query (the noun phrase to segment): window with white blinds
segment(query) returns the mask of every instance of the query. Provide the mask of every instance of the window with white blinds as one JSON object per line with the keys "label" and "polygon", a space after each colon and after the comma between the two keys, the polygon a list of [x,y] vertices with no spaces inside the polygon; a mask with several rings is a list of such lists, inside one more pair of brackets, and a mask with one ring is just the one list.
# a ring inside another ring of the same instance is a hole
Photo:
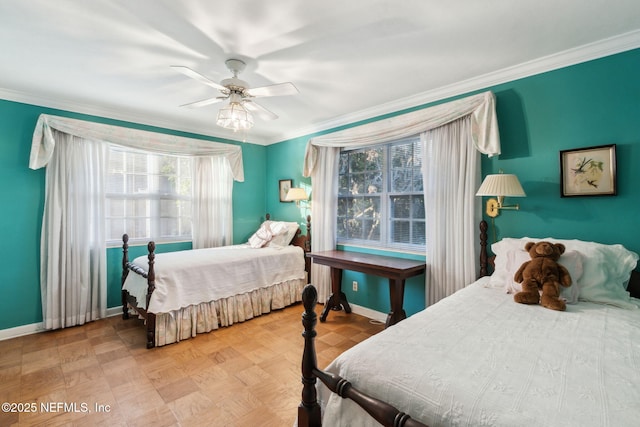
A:
{"label": "window with white blinds", "polygon": [[339,160],[339,179],[337,225],[337,241],[341,244],[351,244],[403,250],[420,251],[425,250],[425,216],[423,182],[421,170],[422,158],[420,139],[416,136],[386,144],[352,150],[342,150]]}
{"label": "window with white blinds", "polygon": [[109,163],[106,187],[106,227],[107,243],[115,243],[121,241],[122,235],[127,232],[131,241],[146,241],[150,239],[163,242],[191,240],[192,172],[192,159],[188,157],[152,154],[144,152],[127,150],[112,145],[109,154]]}

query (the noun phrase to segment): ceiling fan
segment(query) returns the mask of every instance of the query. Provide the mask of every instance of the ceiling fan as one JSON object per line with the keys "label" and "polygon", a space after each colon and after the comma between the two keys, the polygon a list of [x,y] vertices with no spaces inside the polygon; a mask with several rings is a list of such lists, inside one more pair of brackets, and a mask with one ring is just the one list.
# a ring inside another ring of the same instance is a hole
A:
{"label": "ceiling fan", "polygon": [[216,122],[219,126],[236,131],[250,129],[253,125],[252,112],[264,120],[273,120],[279,118],[276,114],[254,101],[252,98],[291,95],[299,93],[294,84],[290,82],[251,88],[248,83],[238,78],[239,74],[245,69],[246,65],[244,61],[237,59],[229,59],[224,62],[234,76],[223,80],[219,84],[186,66],[174,66],[170,67],[187,76],[216,89],[220,92],[220,96],[213,97],[182,105],[182,107],[193,108],[202,107],[229,100],[228,104],[220,109]]}

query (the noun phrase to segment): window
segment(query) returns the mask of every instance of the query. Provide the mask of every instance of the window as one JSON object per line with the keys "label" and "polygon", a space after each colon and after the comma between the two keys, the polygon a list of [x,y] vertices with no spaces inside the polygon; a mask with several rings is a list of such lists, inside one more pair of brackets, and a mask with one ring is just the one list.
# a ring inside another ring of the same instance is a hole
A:
{"label": "window", "polygon": [[337,225],[337,241],[342,244],[356,244],[388,248],[421,251],[425,249],[425,217],[423,184],[421,171],[422,161],[422,153],[420,139],[416,136],[391,143],[353,150],[342,150],[339,160],[339,179]]}
{"label": "window", "polygon": [[114,243],[121,240],[123,234],[127,233],[131,240],[179,241],[191,239],[192,174],[192,160],[188,157],[152,154],[144,152],[128,150],[113,146],[109,150],[109,163],[106,187],[106,224],[107,242]]}

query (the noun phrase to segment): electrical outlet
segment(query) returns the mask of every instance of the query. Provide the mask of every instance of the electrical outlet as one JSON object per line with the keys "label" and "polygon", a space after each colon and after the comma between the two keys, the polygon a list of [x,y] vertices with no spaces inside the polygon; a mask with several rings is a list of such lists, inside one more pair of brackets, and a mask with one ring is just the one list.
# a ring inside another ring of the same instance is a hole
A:
{"label": "electrical outlet", "polygon": [[352,288],[354,292],[357,292],[358,290],[358,283],[357,281],[353,281],[352,284]]}

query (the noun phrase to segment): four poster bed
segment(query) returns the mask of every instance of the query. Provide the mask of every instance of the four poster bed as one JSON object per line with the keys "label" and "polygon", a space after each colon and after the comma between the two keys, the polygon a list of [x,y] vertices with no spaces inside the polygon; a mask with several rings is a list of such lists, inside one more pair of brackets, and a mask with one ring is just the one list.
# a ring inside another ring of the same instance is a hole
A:
{"label": "four poster bed", "polygon": [[307,284],[308,272],[305,254],[310,248],[310,217],[307,217],[307,234],[303,236],[296,222],[271,221],[268,213],[266,219],[246,244],[155,254],[155,242],[148,243],[148,255],[138,257],[131,263],[128,258],[128,236],[123,234],[122,289],[123,319],[129,318],[129,308],[133,309],[146,322],[147,348],[173,343],[225,326],[229,326],[292,304],[301,300],[302,288]]}
{"label": "four poster bed", "polygon": [[[317,292],[311,284],[303,290],[305,347],[302,363],[302,401],[298,409],[298,426],[395,426],[636,426],[640,419],[640,308],[640,274],[636,271],[638,255],[620,246],[575,240],[539,239],[505,239],[490,246],[496,258],[488,258],[486,244],[486,224],[483,220],[481,229],[481,278],[452,295],[366,340],[340,355],[323,371],[318,369],[314,346]],[[553,311],[538,305],[515,304],[512,293],[518,285],[513,282],[513,274],[528,255],[524,250],[524,242],[546,240],[565,244],[567,250],[560,260],[570,271],[574,284],[562,295],[567,301],[567,311]],[[494,267],[493,275],[487,276],[489,260]]]}

